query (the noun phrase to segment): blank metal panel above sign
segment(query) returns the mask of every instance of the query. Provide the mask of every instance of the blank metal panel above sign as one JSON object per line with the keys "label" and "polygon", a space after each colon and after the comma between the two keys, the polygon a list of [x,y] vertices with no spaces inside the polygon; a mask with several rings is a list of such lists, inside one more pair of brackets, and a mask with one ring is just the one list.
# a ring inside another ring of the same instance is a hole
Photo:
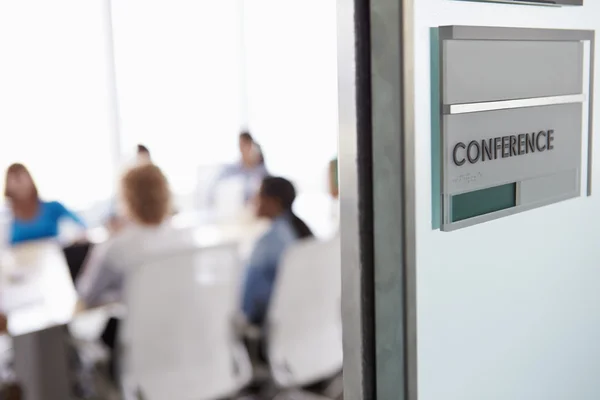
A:
{"label": "blank metal panel above sign", "polygon": [[579,42],[500,41],[462,40],[446,40],[443,47],[444,73],[444,104],[472,103],[476,102],[564,95],[581,93],[583,69],[583,44]]}
{"label": "blank metal panel above sign", "polygon": [[[445,231],[455,230],[581,195],[581,168],[587,169],[586,194],[591,194],[591,160],[593,91],[594,31],[455,26],[439,28],[433,36],[432,52],[432,82],[440,91],[431,98],[440,103],[433,109],[434,127],[439,139],[432,138],[433,148],[438,149],[441,162],[431,161],[440,169],[431,176],[439,178],[439,192],[433,191],[433,195],[442,201],[434,215],[441,215],[439,227]],[[581,149],[585,142],[588,149]]]}

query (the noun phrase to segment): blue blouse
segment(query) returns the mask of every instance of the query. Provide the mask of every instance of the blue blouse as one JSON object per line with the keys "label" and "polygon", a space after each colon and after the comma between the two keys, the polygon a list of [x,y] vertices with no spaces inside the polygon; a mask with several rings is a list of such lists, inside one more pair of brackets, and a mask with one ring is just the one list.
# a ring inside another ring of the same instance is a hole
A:
{"label": "blue blouse", "polygon": [[251,323],[258,324],[262,323],[266,314],[276,278],[278,268],[285,250],[297,240],[297,236],[289,220],[289,216],[285,215],[275,219],[270,228],[258,241],[254,248],[247,266],[243,288],[242,303],[242,310],[246,317]]}
{"label": "blue blouse", "polygon": [[60,220],[64,218],[69,218],[85,228],[84,222],[76,215],[67,209],[59,202],[46,202],[40,201],[39,208],[36,216],[29,220],[22,220],[17,218],[13,218],[10,229],[10,244],[13,245],[24,242],[29,241],[48,238],[54,238],[58,236],[58,229]]}
{"label": "blue blouse", "polygon": [[223,168],[219,174],[211,189],[210,188],[209,200],[212,204],[214,200],[216,188],[221,181],[234,177],[240,177],[243,181],[244,189],[244,201],[247,202],[252,199],[259,189],[263,179],[269,174],[264,164],[260,164],[254,167],[250,168],[245,167],[242,163],[237,163],[235,164],[229,165]]}

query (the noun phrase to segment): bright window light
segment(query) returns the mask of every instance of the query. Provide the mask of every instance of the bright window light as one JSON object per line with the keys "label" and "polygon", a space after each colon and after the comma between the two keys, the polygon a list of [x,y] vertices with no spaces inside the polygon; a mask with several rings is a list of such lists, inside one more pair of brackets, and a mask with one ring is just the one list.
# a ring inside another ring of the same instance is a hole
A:
{"label": "bright window light", "polygon": [[107,56],[107,38],[103,0],[21,0],[0,2],[0,168],[2,176],[0,186],[3,190],[5,169],[11,162],[22,162],[30,169],[44,199],[62,201],[73,208],[85,207],[110,195],[114,185],[113,162],[111,156],[111,121],[110,89]]}
{"label": "bright window light", "polygon": [[263,148],[267,165],[271,173],[285,176],[293,180],[300,191],[326,191],[328,162],[337,155],[337,138],[338,122],[336,1],[308,0],[296,2],[276,0],[248,0],[245,4],[245,28],[246,62],[248,89],[248,111],[250,127]]}
{"label": "bright window light", "polygon": [[237,136],[243,122],[240,117],[241,75],[241,42],[240,9],[238,0],[119,0],[113,2],[113,24],[115,44],[116,76],[121,114],[122,149],[127,157],[132,157],[136,144],[141,143],[149,147],[154,160],[166,173],[176,194],[190,193],[196,188],[197,172],[200,166],[227,163],[237,158]]}

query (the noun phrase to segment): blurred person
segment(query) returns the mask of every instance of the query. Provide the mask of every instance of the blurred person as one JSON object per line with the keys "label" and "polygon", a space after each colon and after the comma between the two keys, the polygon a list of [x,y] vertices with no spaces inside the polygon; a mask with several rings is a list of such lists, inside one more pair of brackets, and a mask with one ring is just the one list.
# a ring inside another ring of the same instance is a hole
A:
{"label": "blurred person", "polygon": [[151,155],[149,150],[146,146],[142,144],[138,144],[137,147],[136,157],[136,161],[137,165],[145,164],[148,163],[152,163]]}
{"label": "blurred person", "polygon": [[229,178],[237,177],[242,179],[244,187],[243,190],[244,202],[247,203],[254,198],[261,182],[264,177],[268,175],[264,157],[260,145],[255,141],[250,133],[246,131],[239,134],[239,149],[241,158],[237,163],[226,166],[219,174],[209,194],[211,203],[214,203],[215,192],[219,183]]}
{"label": "blurred person", "polygon": [[59,222],[66,217],[85,229],[85,223],[74,213],[57,201],[47,202],[40,199],[37,188],[31,175],[23,164],[16,163],[7,168],[5,186],[5,196],[8,201],[12,217],[9,243],[13,245],[28,241],[51,238],[57,238],[59,231]]}
{"label": "blurred person", "polygon": [[340,207],[339,200],[339,167],[338,158],[336,157],[330,161],[329,166],[328,178],[329,182],[329,193],[331,197],[332,201],[331,206],[331,214],[333,225],[333,227],[338,227],[334,230],[339,233],[339,215],[340,217],[339,208]]}
{"label": "blurred person", "polygon": [[[117,200],[112,200],[110,207],[110,211],[105,225],[110,234],[114,234],[120,230],[121,230],[124,225],[124,220],[118,215],[117,208]],[[135,161],[134,165],[141,165],[153,163],[152,162],[151,154],[149,150],[146,146],[142,144],[138,144],[136,148],[136,154]]]}
{"label": "blurred person", "polygon": [[338,161],[337,157],[330,161],[329,166],[328,172],[329,190],[330,195],[335,199],[338,199],[339,195],[338,169]]}
{"label": "blurred person", "polygon": [[256,142],[250,132],[244,130],[239,136],[239,147],[241,158],[241,164],[246,167],[250,168],[256,166],[265,166],[265,161],[261,146]]}
{"label": "blurred person", "polygon": [[302,220],[293,213],[292,206],[296,197],[296,191],[292,183],[282,177],[268,177],[263,180],[257,199],[257,216],[267,218],[272,221],[270,228],[258,241],[253,250],[246,268],[246,273],[243,286],[242,303],[242,310],[246,320],[255,325],[262,325],[267,311],[277,274],[279,264],[286,249],[298,240],[313,237],[311,230]]}
{"label": "blurred person", "polygon": [[[171,211],[171,193],[167,179],[158,167],[150,163],[137,165],[126,173],[121,180],[120,199],[126,220],[123,227],[106,242],[95,246],[85,264],[81,276],[77,281],[76,286],[80,299],[85,307],[93,307],[122,300],[128,268],[135,267],[165,251],[171,250],[180,243],[174,229],[168,221]],[[120,321],[114,318],[109,321],[101,339],[111,351],[110,370],[111,377],[116,380],[116,348]]]}

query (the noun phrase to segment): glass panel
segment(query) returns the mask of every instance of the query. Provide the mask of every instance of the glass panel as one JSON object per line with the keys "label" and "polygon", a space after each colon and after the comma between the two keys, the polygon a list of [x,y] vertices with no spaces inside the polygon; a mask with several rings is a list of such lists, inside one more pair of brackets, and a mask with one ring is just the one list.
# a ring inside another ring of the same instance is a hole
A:
{"label": "glass panel", "polygon": [[467,219],[510,208],[516,206],[516,183],[508,184],[452,196],[451,203],[452,212],[451,217],[452,222],[456,222]]}
{"label": "glass panel", "polygon": [[173,0],[113,0],[113,19],[117,81],[121,111],[123,150],[127,158],[133,157],[136,143],[148,146],[154,161],[164,169],[175,192],[181,194],[194,192],[197,183],[199,166],[221,164],[234,161],[238,158],[237,139],[242,123],[240,115],[241,78],[241,35],[239,1],[221,1]]}
{"label": "glass panel", "polygon": [[2,116],[0,120],[0,169],[2,176],[0,187],[4,186],[4,170],[12,162],[22,162],[30,169],[42,197],[47,200],[59,200],[74,208],[86,208],[98,200],[108,197],[113,190],[114,172],[112,168],[111,147],[113,137],[110,100],[105,16],[103,0],[25,0],[0,2],[0,112]]}

